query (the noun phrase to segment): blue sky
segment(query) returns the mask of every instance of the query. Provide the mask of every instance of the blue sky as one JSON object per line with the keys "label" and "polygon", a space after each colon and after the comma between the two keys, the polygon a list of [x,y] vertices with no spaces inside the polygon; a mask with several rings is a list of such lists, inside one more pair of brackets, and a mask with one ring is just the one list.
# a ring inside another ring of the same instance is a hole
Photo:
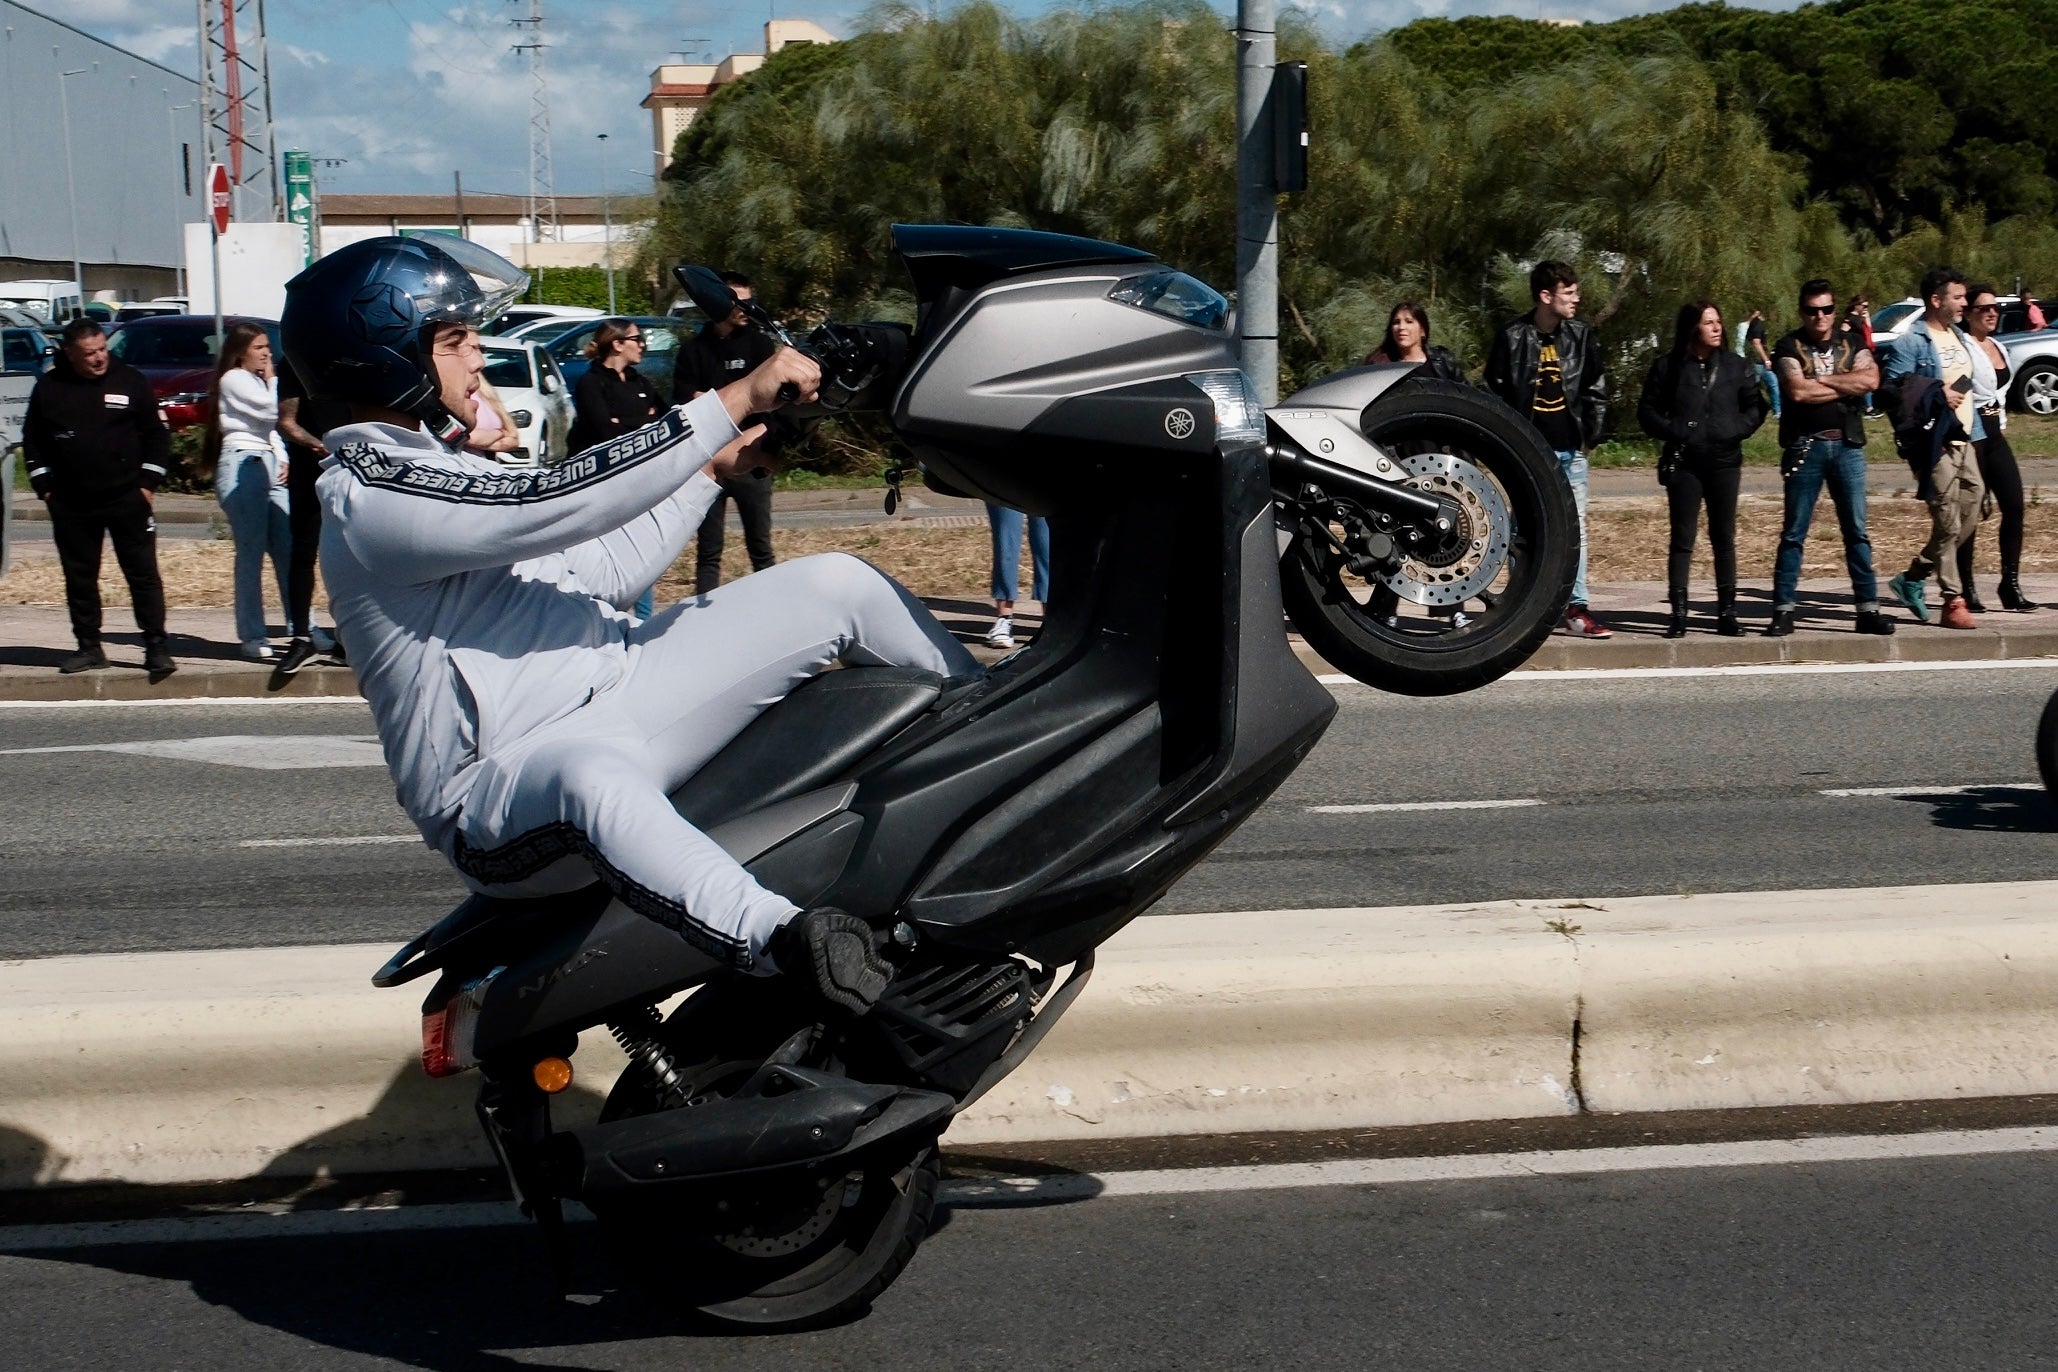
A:
{"label": "blue sky", "polygon": [[[462,170],[467,190],[524,192],[530,84],[508,20],[529,11],[523,0],[266,0],[279,145],[347,161],[321,173],[325,188],[337,192],[411,192],[449,189],[453,170]],[[650,115],[639,107],[651,69],[692,40],[714,60],[732,51],[760,51],[765,18],[807,18],[840,35],[852,31],[864,6],[844,0],[709,5],[698,0],[546,0],[553,146],[559,193],[598,193],[602,179],[601,133],[606,133],[611,187],[621,194],[649,190]],[[1603,20],[1670,7],[1667,0],[1317,0],[1305,6],[1335,38],[1350,40],[1427,15],[1536,14]],[[196,46],[192,0],[24,0],[28,5],[177,70],[194,71]],[[1052,7],[1043,0],[1019,0],[1009,7],[1026,15]],[[1790,9],[1794,0],[1760,0],[1760,7]]]}

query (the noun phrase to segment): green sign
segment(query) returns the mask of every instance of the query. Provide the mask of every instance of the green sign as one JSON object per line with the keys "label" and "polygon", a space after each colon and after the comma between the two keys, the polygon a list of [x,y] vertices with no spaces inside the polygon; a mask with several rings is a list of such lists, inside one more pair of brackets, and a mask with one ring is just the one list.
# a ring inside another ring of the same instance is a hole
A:
{"label": "green sign", "polygon": [[285,151],[282,161],[284,177],[287,221],[300,226],[303,243],[304,264],[312,264],[317,257],[316,196],[310,155],[303,151]]}

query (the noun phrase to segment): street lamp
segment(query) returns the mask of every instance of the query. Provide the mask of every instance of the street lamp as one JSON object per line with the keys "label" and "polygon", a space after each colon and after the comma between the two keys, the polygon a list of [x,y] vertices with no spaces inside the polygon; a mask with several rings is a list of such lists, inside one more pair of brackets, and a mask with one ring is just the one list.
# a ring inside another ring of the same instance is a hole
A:
{"label": "street lamp", "polygon": [[604,219],[604,239],[603,254],[608,290],[608,310],[610,315],[615,314],[617,307],[615,277],[612,256],[612,236],[611,203],[608,181],[607,133],[601,133],[597,135],[601,148],[602,188]]}
{"label": "street lamp", "polygon": [[[68,79],[75,76],[87,74],[90,69],[61,70],[59,74],[61,112],[67,175],[68,204],[70,217],[73,265],[74,271],[73,281],[79,290],[82,310],[84,291],[76,200],[76,193],[68,112]],[[53,55],[61,58],[60,49],[53,45]]]}
{"label": "street lamp", "polygon": [[[175,293],[182,297],[186,294],[184,263],[183,221],[180,215],[180,203],[185,169],[183,159],[174,162],[172,173],[172,205],[175,235],[174,249],[175,259]],[[179,111],[196,107],[197,101],[167,106],[168,131],[171,147],[176,150],[179,146],[176,115]],[[167,100],[170,92],[164,91]]]}

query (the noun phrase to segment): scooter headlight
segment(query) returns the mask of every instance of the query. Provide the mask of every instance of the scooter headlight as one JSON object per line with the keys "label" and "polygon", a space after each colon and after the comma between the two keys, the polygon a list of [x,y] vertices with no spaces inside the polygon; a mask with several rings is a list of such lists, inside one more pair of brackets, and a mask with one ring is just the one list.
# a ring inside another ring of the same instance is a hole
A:
{"label": "scooter headlight", "polygon": [[1266,434],[1266,422],[1263,407],[1249,378],[1241,370],[1220,370],[1187,375],[1186,379],[1208,396],[1215,411],[1218,443],[1224,446],[1240,446],[1262,442]]}

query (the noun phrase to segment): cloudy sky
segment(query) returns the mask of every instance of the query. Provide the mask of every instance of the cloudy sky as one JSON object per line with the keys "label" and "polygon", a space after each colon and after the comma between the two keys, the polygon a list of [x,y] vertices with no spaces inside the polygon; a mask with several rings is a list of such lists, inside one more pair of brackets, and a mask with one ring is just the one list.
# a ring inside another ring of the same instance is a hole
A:
{"label": "cloudy sky", "polygon": [[[530,82],[510,19],[528,14],[528,0],[266,0],[279,145],[348,160],[320,174],[330,192],[441,191],[461,169],[468,191],[525,191]],[[762,0],[758,3],[713,4],[695,0],[546,0],[547,53],[557,188],[560,193],[598,193],[603,176],[600,134],[606,133],[610,186],[624,194],[649,189],[650,115],[639,107],[652,67],[691,46],[715,60],[732,51],[762,51],[762,26],[768,17],[809,18],[838,34],[850,32],[864,6],[849,0]],[[1668,7],[1670,0],[1316,0],[1306,6],[1335,38],[1350,40],[1426,15],[1543,14],[1601,20]],[[174,69],[195,71],[196,40],[191,0],[25,0],[25,4]],[[1048,0],[1011,0],[1022,14],[1049,8]],[[1790,8],[1795,0],[1754,0],[1765,8]]]}

